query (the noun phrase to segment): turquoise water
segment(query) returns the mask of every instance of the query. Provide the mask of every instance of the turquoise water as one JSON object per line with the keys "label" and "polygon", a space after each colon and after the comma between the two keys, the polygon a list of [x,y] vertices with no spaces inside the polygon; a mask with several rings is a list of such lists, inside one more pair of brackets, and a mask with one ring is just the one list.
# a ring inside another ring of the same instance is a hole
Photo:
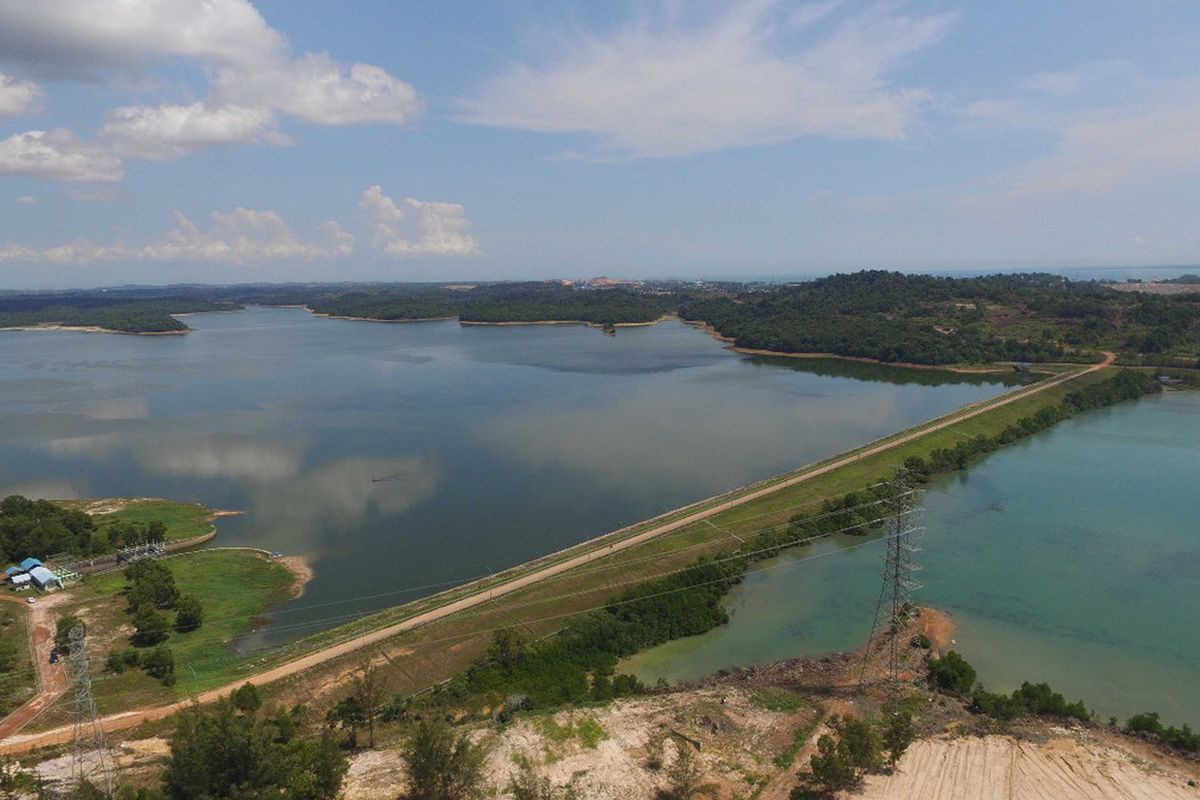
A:
{"label": "turquoise water", "polygon": [[[1107,716],[1156,709],[1175,722],[1200,723],[1200,527],[1196,516],[1197,480],[1200,475],[1200,393],[1180,391],[1081,416],[996,453],[962,473],[935,482],[923,500],[919,602],[949,611],[958,626],[955,646],[978,670],[982,681],[993,690],[1011,690],[1023,680],[1045,681]],[[882,566],[879,542],[848,538],[785,554],[751,577],[728,598],[732,623],[708,634],[664,645],[631,659],[630,666],[646,680],[696,678],[721,668],[856,647],[868,634]]]}
{"label": "turquoise water", "polygon": [[513,565],[681,505],[796,467],[1002,391],[1000,380],[841,363],[755,359],[729,352],[708,336],[679,322],[623,330],[612,338],[588,327],[462,327],[456,323],[384,324],[315,318],[301,309],[260,309],[188,317],[196,332],[183,336],[145,337],[54,332],[0,332],[0,493],[47,497],[162,496],[247,512],[221,523],[218,543],[251,545],[308,557],[316,573],[304,597],[272,612],[273,624],[244,645],[283,641]]}

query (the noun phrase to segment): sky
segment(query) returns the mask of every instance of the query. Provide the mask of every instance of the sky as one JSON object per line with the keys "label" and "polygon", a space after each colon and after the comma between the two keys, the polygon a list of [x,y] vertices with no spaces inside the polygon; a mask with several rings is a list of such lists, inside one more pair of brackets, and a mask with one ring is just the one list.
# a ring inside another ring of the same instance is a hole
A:
{"label": "sky", "polygon": [[801,276],[864,268],[935,271],[1200,263],[1200,10],[1196,0],[1033,0],[926,2],[836,0],[712,2],[438,2],[257,0],[0,0],[0,289],[203,282],[534,279],[556,277],[752,278]]}

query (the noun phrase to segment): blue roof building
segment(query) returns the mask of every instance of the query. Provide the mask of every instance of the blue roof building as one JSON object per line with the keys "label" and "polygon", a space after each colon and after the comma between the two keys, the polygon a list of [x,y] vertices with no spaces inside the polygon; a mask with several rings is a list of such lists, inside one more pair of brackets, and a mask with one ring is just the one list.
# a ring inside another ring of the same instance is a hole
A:
{"label": "blue roof building", "polygon": [[10,577],[16,574],[24,572],[22,568],[14,565],[9,567],[5,570],[5,574]]}
{"label": "blue roof building", "polygon": [[61,588],[62,583],[50,570],[43,566],[39,565],[29,571],[32,580],[37,587],[44,590],[52,586],[57,586]]}
{"label": "blue roof building", "polygon": [[29,557],[20,562],[21,568],[26,571],[30,571],[35,567],[40,567],[44,565],[38,558]]}

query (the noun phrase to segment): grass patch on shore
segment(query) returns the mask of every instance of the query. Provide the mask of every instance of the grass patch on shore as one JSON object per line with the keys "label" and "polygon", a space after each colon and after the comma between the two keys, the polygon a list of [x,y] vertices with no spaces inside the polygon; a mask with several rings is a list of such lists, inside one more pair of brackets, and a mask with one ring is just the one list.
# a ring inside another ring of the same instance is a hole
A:
{"label": "grass patch on shore", "polygon": [[[203,622],[199,630],[183,633],[171,629],[165,645],[171,649],[175,660],[176,686],[167,687],[134,666],[119,674],[103,670],[108,653],[130,650],[131,619],[123,593],[127,584],[122,571],[90,577],[71,591],[71,601],[59,607],[57,617],[75,613],[87,623],[89,654],[93,663],[94,692],[100,712],[107,713],[142,705],[165,703],[236,680],[249,659],[230,652],[228,642],[253,628],[255,620],[272,604],[287,598],[294,578],[287,568],[255,552],[238,550],[202,550],[162,560],[171,571],[181,594],[196,597],[203,607]],[[46,715],[38,723],[37,727],[53,727],[66,721],[61,717]],[[173,620],[173,611],[161,612]]]}
{"label": "grass patch on shore", "polygon": [[115,523],[126,522],[141,526],[154,521],[160,521],[165,524],[167,529],[166,536],[167,541],[178,541],[205,535],[212,531],[212,512],[207,508],[199,504],[156,499],[131,501],[127,506],[118,511],[98,515],[94,518],[97,528],[101,531]]}

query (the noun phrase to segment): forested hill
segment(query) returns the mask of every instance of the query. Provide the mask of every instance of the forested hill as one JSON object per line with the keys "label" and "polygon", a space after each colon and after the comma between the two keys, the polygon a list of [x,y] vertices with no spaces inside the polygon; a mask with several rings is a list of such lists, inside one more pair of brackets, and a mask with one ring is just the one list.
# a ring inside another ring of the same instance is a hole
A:
{"label": "forested hill", "polygon": [[[970,279],[956,279],[876,271],[842,275],[766,291],[697,298],[680,306],[681,317],[706,323],[741,347],[782,352],[809,352],[873,358],[883,361],[935,364],[1005,361],[1094,360],[1092,349],[1104,343],[1099,333],[1107,324],[1106,296],[1116,294],[1093,283],[1074,284],[1049,275],[1017,275]],[[1024,322],[1008,331],[999,322]]]}
{"label": "forested hill", "polygon": [[236,309],[246,305],[301,305],[318,314],[391,321],[447,318],[486,323],[576,321],[606,326],[651,322],[669,313],[706,324],[741,347],[785,353],[822,353],[928,365],[1061,360],[1091,362],[1105,349],[1120,353],[1123,363],[1194,367],[1200,362],[1200,296],[1117,292],[1098,282],[1075,282],[1042,273],[959,278],[866,271],[792,284],[756,284],[661,282],[596,286],[548,282],[452,284],[345,284],[143,288],[69,293],[0,295],[0,328],[54,322],[132,332],[179,331],[187,328],[171,315],[191,311]]}

